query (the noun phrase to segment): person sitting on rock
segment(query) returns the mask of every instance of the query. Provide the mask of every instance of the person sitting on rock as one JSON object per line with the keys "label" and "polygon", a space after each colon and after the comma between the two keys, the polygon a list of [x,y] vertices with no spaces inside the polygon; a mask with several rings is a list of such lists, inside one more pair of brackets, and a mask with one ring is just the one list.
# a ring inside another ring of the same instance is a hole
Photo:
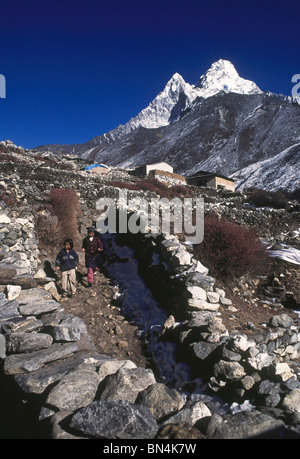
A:
{"label": "person sitting on rock", "polygon": [[64,246],[62,250],[57,255],[55,263],[56,271],[61,270],[62,274],[62,284],[63,296],[67,296],[68,284],[72,295],[76,293],[77,288],[76,275],[76,269],[79,259],[77,252],[73,248],[73,239],[66,239],[64,242]]}
{"label": "person sitting on rock", "polygon": [[88,236],[84,238],[82,245],[82,251],[85,252],[85,258],[86,266],[88,269],[88,274],[87,279],[89,287],[92,287],[94,276],[100,264],[101,258],[100,253],[103,249],[103,245],[100,237],[95,234],[95,229],[92,227],[88,227]]}

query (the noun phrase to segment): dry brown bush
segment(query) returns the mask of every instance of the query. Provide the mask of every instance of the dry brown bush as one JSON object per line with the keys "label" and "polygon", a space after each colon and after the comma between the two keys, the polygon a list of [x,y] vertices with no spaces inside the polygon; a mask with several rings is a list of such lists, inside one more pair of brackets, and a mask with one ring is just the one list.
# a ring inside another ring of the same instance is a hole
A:
{"label": "dry brown bush", "polygon": [[49,213],[42,212],[44,213],[34,213],[35,219],[35,226],[40,247],[47,247],[57,248],[61,243],[61,229],[58,223],[57,219],[53,218]]}
{"label": "dry brown bush", "polygon": [[212,276],[221,279],[237,278],[247,273],[257,273],[268,265],[269,259],[266,248],[263,246],[254,229],[250,229],[224,220],[213,214],[206,217],[204,221],[204,241],[195,247],[195,257],[208,267]]}
{"label": "dry brown bush", "polygon": [[247,192],[247,200],[252,204],[258,207],[271,207],[277,209],[286,208],[288,200],[284,193],[280,190],[272,192],[261,189],[254,188],[250,188]]}
{"label": "dry brown bush", "polygon": [[50,191],[50,197],[51,213],[57,217],[58,221],[58,228],[60,240],[61,244],[65,238],[69,238],[73,239],[75,245],[78,241],[79,236],[78,232],[78,228],[77,219],[80,209],[79,201],[78,196],[76,191],[71,189],[55,188]]}
{"label": "dry brown bush", "polygon": [[79,214],[80,208],[78,196],[75,190],[59,188],[55,188],[50,191],[49,198],[43,208],[36,208],[34,214],[38,239],[40,244],[45,247],[57,250],[66,238],[70,238],[74,240],[74,245],[78,242],[79,236],[77,218]]}

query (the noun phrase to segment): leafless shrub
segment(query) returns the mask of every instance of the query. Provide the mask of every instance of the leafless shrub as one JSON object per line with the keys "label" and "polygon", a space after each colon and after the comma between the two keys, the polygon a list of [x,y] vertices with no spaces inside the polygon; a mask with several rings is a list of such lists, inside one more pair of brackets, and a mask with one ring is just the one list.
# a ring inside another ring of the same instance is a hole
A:
{"label": "leafless shrub", "polygon": [[247,273],[258,272],[259,269],[265,266],[269,258],[265,247],[263,246],[254,229],[251,229],[220,219],[213,214],[206,217],[204,223],[204,241],[195,247],[195,257],[200,260],[203,264],[209,268],[211,275],[221,279],[226,279],[239,277]]}

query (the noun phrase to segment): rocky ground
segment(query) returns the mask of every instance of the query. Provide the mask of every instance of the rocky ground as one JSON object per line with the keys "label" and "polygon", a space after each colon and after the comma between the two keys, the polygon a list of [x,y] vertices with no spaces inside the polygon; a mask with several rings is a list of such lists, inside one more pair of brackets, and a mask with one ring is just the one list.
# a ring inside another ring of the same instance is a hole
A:
{"label": "rocky ground", "polygon": [[120,307],[115,299],[117,292],[117,288],[111,284],[110,280],[101,271],[97,271],[92,288],[87,287],[86,268],[81,263],[77,269],[78,290],[77,294],[60,300],[67,312],[81,318],[85,323],[98,352],[102,354],[105,354],[117,359],[130,359],[138,366],[146,368],[150,365],[143,341],[140,339],[138,327],[127,320],[122,314]]}
{"label": "rocky ground", "polygon": [[[66,312],[79,317],[84,321],[96,347],[97,351],[117,359],[130,359],[138,366],[146,368],[151,366],[151,359],[147,352],[145,345],[140,336],[138,328],[135,324],[129,322],[123,315],[117,300],[118,289],[100,270],[95,277],[92,289],[87,287],[86,269],[84,264],[79,264],[77,272],[78,288],[78,294],[60,300],[65,308]],[[263,332],[271,317],[278,314],[287,313],[295,320],[299,318],[292,308],[285,307],[279,302],[274,302],[261,291],[267,287],[268,282],[253,277],[240,280],[240,284],[225,285],[227,297],[232,300],[232,306],[221,306],[220,310],[223,322],[228,330],[236,330],[249,336],[258,332]],[[283,261],[276,260],[272,265],[271,273],[276,275],[275,279],[281,279],[282,284],[296,292],[300,292],[300,268],[296,265],[292,265]],[[59,278],[57,282],[58,290],[60,282]]]}
{"label": "rocky ground", "polygon": [[[25,150],[7,141],[0,144],[0,198],[5,200],[8,206],[19,205],[21,202],[33,206],[40,202],[43,210],[47,204],[47,193],[51,186],[74,188],[80,190],[83,214],[95,203],[97,188],[101,188],[106,181],[108,185],[112,184],[111,180],[134,182],[138,180],[124,171],[112,170],[105,180],[81,175],[85,164],[83,160],[53,155],[48,152],[44,154]],[[264,329],[264,324],[268,322],[271,316],[285,311],[297,319],[293,309],[300,308],[300,269],[299,265],[274,260],[265,273],[265,277],[245,277],[222,286],[226,292],[226,297],[232,300],[233,304],[230,308],[221,306],[222,319],[228,330],[236,330],[248,334]],[[83,319],[98,351],[119,358],[130,358],[139,366],[150,366],[150,361],[136,326],[125,319],[116,300],[116,288],[104,274],[99,272],[92,289],[86,288],[86,269],[82,263],[78,268],[78,281],[81,292],[71,298],[61,299],[66,311]],[[279,242],[283,233],[300,228],[299,212],[272,213],[271,217],[267,217],[268,211],[252,212],[251,207],[247,208],[243,207],[244,197],[223,195],[212,189],[201,190],[209,209],[223,216],[230,221],[255,227],[262,238]],[[52,249],[48,246],[46,258]],[[289,300],[288,292],[294,292]],[[113,188],[107,185],[107,189]]]}
{"label": "rocky ground", "polygon": [[229,282],[224,287],[228,298],[232,300],[232,307],[227,307],[221,306],[222,319],[228,330],[237,330],[248,335],[264,330],[271,317],[275,315],[285,313],[291,316],[294,320],[298,320],[298,314],[293,311],[300,310],[300,269],[299,265],[289,263],[282,260],[272,260],[266,276],[245,276],[235,282]]}

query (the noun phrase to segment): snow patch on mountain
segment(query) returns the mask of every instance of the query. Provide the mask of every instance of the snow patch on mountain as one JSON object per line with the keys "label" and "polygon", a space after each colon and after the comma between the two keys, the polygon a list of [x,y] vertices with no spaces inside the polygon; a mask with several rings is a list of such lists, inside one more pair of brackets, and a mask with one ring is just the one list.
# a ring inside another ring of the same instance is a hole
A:
{"label": "snow patch on mountain", "polygon": [[288,192],[300,188],[299,166],[300,162],[300,143],[296,143],[273,157],[253,164],[238,171],[230,176],[231,179],[235,180],[237,190],[247,189],[251,187],[260,188],[269,191],[277,190],[281,188]]}
{"label": "snow patch on mountain", "polygon": [[140,112],[138,116],[129,121],[132,127],[136,128],[140,126],[147,128],[155,128],[167,125],[172,122],[177,120],[181,111],[186,109],[189,104],[195,99],[196,95],[192,86],[184,81],[184,79],[176,72],[168,82],[163,91],[159,93],[157,97],[146,108]]}
{"label": "snow patch on mountain", "polygon": [[300,250],[288,245],[282,244],[282,248],[278,250],[269,250],[268,254],[272,257],[279,258],[293,264],[300,265]]}
{"label": "snow patch on mountain", "polygon": [[227,92],[233,92],[241,94],[258,94],[262,93],[259,87],[253,82],[240,77],[233,64],[229,61],[220,59],[220,60],[212,64],[210,68],[200,79],[196,86],[199,95],[204,98],[212,96],[221,91]]}

